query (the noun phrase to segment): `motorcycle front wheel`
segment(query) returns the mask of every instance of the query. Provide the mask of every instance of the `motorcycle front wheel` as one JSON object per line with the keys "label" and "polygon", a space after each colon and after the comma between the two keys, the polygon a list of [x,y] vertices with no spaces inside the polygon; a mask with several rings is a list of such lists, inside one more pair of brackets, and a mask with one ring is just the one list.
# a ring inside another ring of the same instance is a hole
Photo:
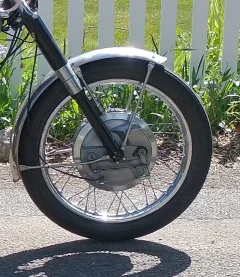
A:
{"label": "motorcycle front wheel", "polygon": [[[192,90],[179,78],[162,66],[155,66],[142,97],[127,141],[124,160],[117,163],[110,161],[93,162],[107,153],[76,103],[68,94],[63,84],[58,80],[43,93],[31,110],[22,131],[19,150],[19,164],[33,166],[59,164],[60,167],[32,169],[21,172],[24,184],[30,196],[43,213],[60,226],[78,235],[98,240],[124,240],[146,235],[163,227],[178,217],[193,201],[202,187],[210,166],[212,147],[211,131],[204,109]],[[138,60],[108,59],[81,66],[84,78],[94,95],[102,113],[102,118],[119,145],[123,143],[129,121],[138,101],[147,72],[147,62]],[[78,165],[79,161],[89,163],[85,165]]]}

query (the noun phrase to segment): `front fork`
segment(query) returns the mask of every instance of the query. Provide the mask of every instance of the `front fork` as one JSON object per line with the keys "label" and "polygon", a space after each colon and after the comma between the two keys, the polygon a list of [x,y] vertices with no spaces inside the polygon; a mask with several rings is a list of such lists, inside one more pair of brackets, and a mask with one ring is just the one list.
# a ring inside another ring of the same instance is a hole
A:
{"label": "front fork", "polygon": [[77,103],[81,109],[110,156],[113,160],[117,162],[123,158],[123,152],[120,147],[116,143],[114,139],[99,115],[100,112],[96,104],[93,109],[94,102],[90,102],[88,98],[85,93],[85,89],[78,78],[70,65],[57,45],[41,18],[38,14],[32,12],[29,8],[27,4],[23,4],[21,8],[22,19],[24,24],[28,30],[34,38],[39,48],[48,62],[51,67],[56,73],[67,89],[70,95]]}

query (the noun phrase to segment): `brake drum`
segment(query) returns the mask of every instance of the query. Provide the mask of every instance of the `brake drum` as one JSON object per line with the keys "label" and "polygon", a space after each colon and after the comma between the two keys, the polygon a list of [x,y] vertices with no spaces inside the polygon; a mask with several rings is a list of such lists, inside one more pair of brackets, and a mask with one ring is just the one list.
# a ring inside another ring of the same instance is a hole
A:
{"label": "brake drum", "polygon": [[[142,119],[135,117],[134,121],[127,140],[127,144],[124,150],[124,159],[116,163],[110,159],[96,162],[86,165],[81,165],[77,166],[79,173],[86,178],[91,178],[94,180],[89,182],[90,184],[101,189],[109,191],[118,191],[128,189],[138,184],[141,180],[149,175],[153,168],[156,161],[157,153],[157,146],[154,134],[150,128]],[[87,162],[99,159],[108,154],[106,150],[88,122],[83,125],[77,131],[74,138],[75,143],[74,144],[73,154],[74,162]],[[118,145],[121,146],[125,138],[128,128],[131,114],[126,112],[110,112],[105,114],[101,117]]]}

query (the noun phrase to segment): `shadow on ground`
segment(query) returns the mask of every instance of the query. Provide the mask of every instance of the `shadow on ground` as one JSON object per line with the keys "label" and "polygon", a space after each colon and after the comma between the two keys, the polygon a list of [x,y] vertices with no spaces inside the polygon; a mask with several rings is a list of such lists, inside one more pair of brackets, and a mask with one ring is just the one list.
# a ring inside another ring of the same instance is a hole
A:
{"label": "shadow on ground", "polygon": [[0,259],[0,268],[1,276],[8,277],[16,276],[17,277],[29,276],[54,277],[73,277],[77,276],[92,277],[113,277],[126,276],[141,277],[160,276],[169,277],[174,276],[186,270],[191,265],[191,258],[185,253],[173,248],[159,244],[141,240],[137,240],[121,243],[101,243],[88,240],[77,241],[54,245],[34,250],[29,250],[5,256]]}

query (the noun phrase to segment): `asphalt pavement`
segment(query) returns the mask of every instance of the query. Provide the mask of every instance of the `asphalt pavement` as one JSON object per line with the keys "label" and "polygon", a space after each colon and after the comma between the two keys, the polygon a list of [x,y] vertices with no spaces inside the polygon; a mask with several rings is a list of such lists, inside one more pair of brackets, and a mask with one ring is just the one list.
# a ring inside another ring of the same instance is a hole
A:
{"label": "asphalt pavement", "polygon": [[49,220],[36,208],[27,194],[21,182],[14,184],[11,180],[9,165],[0,165],[0,174],[0,276],[5,277],[40,277],[73,277],[77,276],[92,277],[134,276],[143,277],[199,276],[218,277],[229,276],[240,277],[240,165],[236,164],[232,168],[221,167],[213,167],[203,188],[195,201],[183,215],[165,228],[143,238],[122,243],[105,243],[92,241],[72,234],[60,228]]}

